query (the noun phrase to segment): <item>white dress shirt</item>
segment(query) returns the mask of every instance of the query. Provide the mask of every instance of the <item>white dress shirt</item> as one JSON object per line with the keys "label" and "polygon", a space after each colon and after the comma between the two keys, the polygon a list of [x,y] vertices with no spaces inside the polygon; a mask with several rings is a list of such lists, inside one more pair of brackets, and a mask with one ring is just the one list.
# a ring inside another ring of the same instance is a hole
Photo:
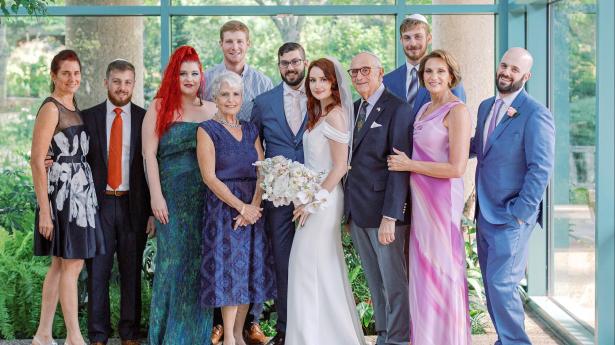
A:
{"label": "white dress shirt", "polygon": [[[304,120],[306,114],[307,108],[307,97],[305,91],[305,84],[302,82],[300,88],[296,90],[291,87],[285,83],[283,83],[283,88],[284,110],[287,121],[292,130],[293,128],[293,121],[299,121],[298,124],[297,129],[300,127]],[[299,107],[298,109],[296,105],[298,103]]]}
{"label": "white dress shirt", "polygon": [[385,85],[381,83],[379,87],[366,101],[368,102],[368,106],[366,108],[366,122],[373,108],[382,95],[385,89]]}
{"label": "white dress shirt", "polygon": [[483,147],[486,147],[488,128],[489,128],[489,124],[493,116],[494,109],[495,107],[495,103],[498,99],[502,99],[503,103],[497,116],[496,123],[496,127],[502,119],[504,115],[508,110],[514,100],[523,88],[521,88],[510,95],[502,96],[499,92],[494,101],[494,104],[491,109],[484,123],[483,136]]}
{"label": "white dress shirt", "polygon": [[[122,159],[121,163],[122,173],[122,183],[118,186],[117,191],[129,191],[129,175],[130,153],[131,122],[131,102],[121,107],[122,111],[121,115],[123,124],[122,131]],[[109,153],[109,147],[112,123],[116,115],[114,111],[117,107],[107,99],[106,104],[107,115],[106,116],[106,120],[107,156]],[[108,184],[106,189],[111,191],[113,190]]]}

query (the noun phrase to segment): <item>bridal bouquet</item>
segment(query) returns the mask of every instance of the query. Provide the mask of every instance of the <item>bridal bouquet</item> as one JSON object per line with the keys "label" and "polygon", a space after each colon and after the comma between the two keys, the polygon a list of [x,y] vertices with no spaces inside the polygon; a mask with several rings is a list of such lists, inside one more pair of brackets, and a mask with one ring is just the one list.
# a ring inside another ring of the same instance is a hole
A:
{"label": "bridal bouquet", "polygon": [[262,161],[257,161],[254,165],[258,167],[260,175],[264,177],[260,185],[264,189],[263,199],[271,201],[276,206],[281,206],[290,205],[291,202],[297,205],[305,205],[306,210],[310,213],[314,213],[327,207],[328,203],[329,192],[320,185],[326,174],[323,172],[316,172],[308,168],[304,165],[281,156],[276,156]]}

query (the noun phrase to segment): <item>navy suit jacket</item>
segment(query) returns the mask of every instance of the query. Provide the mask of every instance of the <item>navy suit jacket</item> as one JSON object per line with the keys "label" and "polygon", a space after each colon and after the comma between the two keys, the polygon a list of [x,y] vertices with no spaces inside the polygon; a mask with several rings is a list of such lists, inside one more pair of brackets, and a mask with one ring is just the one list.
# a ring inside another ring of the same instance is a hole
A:
{"label": "navy suit jacket", "polygon": [[[348,173],[344,188],[344,211],[345,219],[350,219],[359,226],[365,228],[379,228],[383,216],[391,217],[401,221],[407,221],[406,212],[409,193],[409,172],[389,172],[387,164],[387,156],[394,153],[393,148],[403,151],[410,157],[412,137],[411,127],[410,106],[385,89],[383,93],[372,109],[363,127],[355,136],[353,140],[351,167]],[[358,111],[360,100],[354,103],[355,118]]]}
{"label": "navy suit jacket", "polygon": [[289,159],[303,163],[304,161],[302,136],[305,130],[305,126],[307,119],[306,115],[300,129],[295,136],[287,122],[284,109],[283,88],[283,84],[281,83],[272,89],[257,96],[254,100],[251,116],[251,120],[259,130],[259,136],[265,147],[265,157],[268,158],[281,155]]}
{"label": "navy suit jacket", "polygon": [[[145,232],[148,218],[151,214],[149,189],[146,181],[143,164],[141,132],[142,124],[146,110],[132,103],[131,104],[130,162],[129,173],[129,182],[130,188],[128,196],[131,227],[131,231]],[[91,168],[96,193],[99,201],[102,200],[107,185],[108,165],[107,135],[106,124],[107,109],[106,101],[81,112],[84,123],[90,135],[90,148],[86,158]]]}
{"label": "navy suit jacket", "polygon": [[554,167],[554,151],[555,133],[553,117],[549,110],[522,90],[510,106],[518,111],[513,117],[505,115],[494,130],[483,147],[483,134],[486,120],[495,101],[495,96],[485,100],[479,106],[476,132],[471,144],[471,154],[477,157],[476,179],[477,199],[477,209],[490,224],[505,224],[518,219],[530,224],[536,221],[542,199]]}
{"label": "navy suit jacket", "polygon": [[[383,83],[392,93],[402,100],[406,102],[407,96],[406,82],[407,74],[407,66],[405,62],[403,65],[384,76]],[[430,94],[425,87],[419,86],[413,105],[411,107],[412,111],[411,113],[413,119],[423,105],[431,101]],[[462,102],[466,103],[466,95],[462,83],[460,83],[451,90]]]}

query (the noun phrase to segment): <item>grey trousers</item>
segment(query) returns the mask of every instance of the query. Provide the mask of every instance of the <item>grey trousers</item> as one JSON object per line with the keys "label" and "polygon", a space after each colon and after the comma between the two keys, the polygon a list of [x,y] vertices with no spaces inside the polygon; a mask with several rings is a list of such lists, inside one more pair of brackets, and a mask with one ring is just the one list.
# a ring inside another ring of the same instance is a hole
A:
{"label": "grey trousers", "polygon": [[382,245],[378,240],[378,228],[363,228],[350,221],[350,233],[355,247],[360,257],[363,268],[365,272],[372,298],[376,327],[378,335],[377,345],[408,345],[410,336],[409,304],[408,285],[404,252],[405,244],[405,234],[408,230],[408,226],[397,226],[395,230],[395,241],[388,245]]}

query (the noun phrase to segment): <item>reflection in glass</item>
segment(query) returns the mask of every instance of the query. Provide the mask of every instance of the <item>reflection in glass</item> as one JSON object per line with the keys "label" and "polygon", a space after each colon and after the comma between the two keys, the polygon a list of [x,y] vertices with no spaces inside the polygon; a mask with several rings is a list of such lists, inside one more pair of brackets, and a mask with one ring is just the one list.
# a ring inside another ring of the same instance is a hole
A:
{"label": "reflection in glass", "polygon": [[[551,244],[551,260],[550,295],[576,318],[584,323],[590,328],[594,328],[595,294],[595,129],[596,110],[595,47],[595,13],[583,13],[574,5],[580,1],[568,1],[551,4],[552,58],[551,62],[552,108],[556,121],[556,160],[553,183],[553,224]],[[596,1],[584,1],[584,4],[592,3]]]}

